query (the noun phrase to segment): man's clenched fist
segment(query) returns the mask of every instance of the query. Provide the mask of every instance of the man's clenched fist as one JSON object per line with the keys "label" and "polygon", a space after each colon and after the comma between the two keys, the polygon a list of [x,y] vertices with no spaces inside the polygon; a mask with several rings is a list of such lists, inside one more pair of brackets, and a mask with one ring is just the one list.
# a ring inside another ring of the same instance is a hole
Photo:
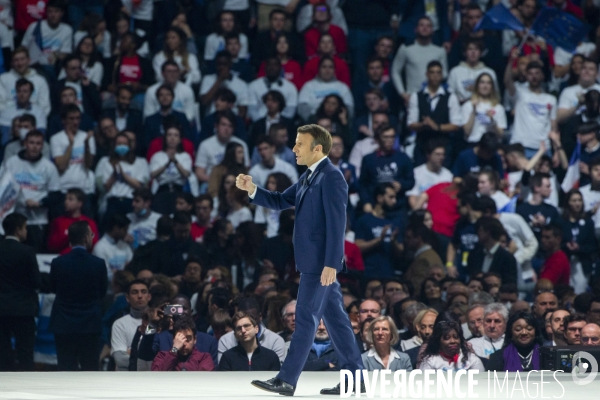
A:
{"label": "man's clenched fist", "polygon": [[256,186],[252,181],[252,177],[248,175],[240,174],[239,174],[236,179],[236,186],[241,190],[247,191],[250,195],[251,194],[255,191],[256,187]]}

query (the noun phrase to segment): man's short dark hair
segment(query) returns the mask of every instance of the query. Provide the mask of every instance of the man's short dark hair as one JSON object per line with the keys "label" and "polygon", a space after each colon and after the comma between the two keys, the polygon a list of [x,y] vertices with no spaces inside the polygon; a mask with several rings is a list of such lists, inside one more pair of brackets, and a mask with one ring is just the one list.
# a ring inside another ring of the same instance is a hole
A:
{"label": "man's short dark hair", "polygon": [[426,155],[430,155],[434,150],[438,148],[442,148],[445,149],[445,145],[443,141],[434,139],[431,139],[426,143],[425,150]]}
{"label": "man's short dark hair", "polygon": [[63,61],[63,66],[68,66],[68,64],[74,60],[76,60],[80,62],[81,64],[81,58],[78,56],[74,54],[68,54]]}
{"label": "man's short dark hair", "polygon": [[202,202],[204,201],[208,201],[210,204],[211,209],[214,208],[214,200],[212,196],[209,194],[205,193],[195,198],[194,202],[197,204]]}
{"label": "man's short dark hair", "polygon": [[138,188],[133,191],[133,198],[138,197],[139,197],[144,201],[151,201],[153,196],[151,190],[147,188]]}
{"label": "man's short dark hair", "polygon": [[380,196],[385,195],[387,189],[393,189],[393,185],[391,183],[387,182],[388,183],[381,183],[375,186],[373,194],[374,194],[374,198],[376,199]]}
{"label": "man's short dark hair", "polygon": [[281,9],[277,8],[270,11],[269,15],[269,19],[270,21],[275,14],[280,14],[284,16],[287,20],[287,14]]}
{"label": "man's short dark hair", "polygon": [[427,70],[428,72],[431,68],[438,67],[443,70],[442,65],[439,61],[435,60],[432,61],[430,61],[427,65]]}
{"label": "man's short dark hair", "polygon": [[543,179],[550,179],[550,175],[546,173],[536,173],[535,175],[531,176],[530,181],[530,185],[532,189],[541,187]]}
{"label": "man's short dark hair", "polygon": [[67,105],[63,105],[60,111],[60,116],[62,120],[66,119],[69,114],[73,113],[77,113],[81,114],[81,111],[79,107],[75,104],[65,104]]}
{"label": "man's short dark hair", "polygon": [[236,102],[237,98],[237,97],[233,91],[228,88],[224,87],[220,87],[215,94],[215,100],[219,100],[224,101],[230,104],[234,104]]}
{"label": "man's short dark hair", "polygon": [[465,53],[470,45],[475,45],[482,53],[485,47],[484,43],[481,39],[473,38],[468,38],[468,39],[464,41],[462,48],[463,53]]}
{"label": "man's short dark hair", "polygon": [[168,90],[172,97],[175,97],[174,90],[169,86],[165,84],[164,84],[160,86],[159,86],[156,91],[156,98],[158,99],[160,91],[163,90]]}
{"label": "man's short dark hair", "polygon": [[180,192],[176,194],[176,199],[181,199],[187,203],[188,204],[193,206],[194,202],[194,198],[192,194],[188,192]]}
{"label": "man's short dark hair", "polygon": [[551,232],[554,237],[557,237],[562,238],[562,231],[561,227],[557,224],[553,222],[548,223],[550,224],[545,225],[541,228],[542,232],[546,231],[547,232]]}
{"label": "man's short dark hair", "polygon": [[383,67],[383,62],[380,57],[374,56],[372,56],[368,58],[366,64],[367,68],[370,64],[377,62],[379,62]]}
{"label": "man's short dark hair", "polygon": [[23,86],[29,86],[32,93],[34,90],[34,86],[32,82],[24,78],[21,78],[17,80],[15,85],[16,89],[18,89]]}
{"label": "man's short dark hair", "polygon": [[247,312],[251,310],[256,310],[259,315],[260,315],[261,308],[259,303],[257,299],[255,297],[249,296],[244,296],[238,299],[238,310]]}
{"label": "man's short dark hair", "polygon": [[270,90],[262,96],[262,99],[263,103],[266,103],[267,98],[270,97],[279,104],[279,112],[283,111],[284,110],[286,106],[286,102],[285,98],[281,92],[274,90]]}
{"label": "man's short dark hair", "polygon": [[227,119],[232,125],[235,129],[236,125],[236,117],[233,111],[226,109],[228,110],[223,110],[216,113],[215,118],[215,125],[218,125],[223,118]]}
{"label": "man's short dark hair", "polygon": [[223,50],[218,52],[217,52],[215,56],[215,62],[219,59],[226,59],[230,64],[232,61],[232,54],[225,50]]}
{"label": "man's short dark hair", "polygon": [[210,290],[206,299],[210,298],[210,303],[216,305],[220,309],[228,309],[231,298],[232,297],[230,291],[225,288],[221,287],[215,287]]}
{"label": "man's short dark hair", "polygon": [[161,72],[164,72],[166,68],[166,67],[171,66],[175,67],[179,70],[180,68],[178,64],[175,61],[171,60],[167,60],[162,64],[161,68]]}
{"label": "man's short dark hair", "polygon": [[128,295],[133,285],[140,284],[141,284],[145,286],[149,292],[149,287],[148,283],[144,280],[140,279],[135,279],[129,283],[126,290],[126,292]]}
{"label": "man's short dark hair", "polygon": [[516,294],[518,294],[518,289],[516,285],[512,283],[505,283],[501,285],[499,289],[499,293]]}
{"label": "man's short dark hair", "polygon": [[196,325],[192,318],[186,315],[182,315],[175,320],[173,327],[173,337],[179,332],[183,332],[189,330],[192,332],[193,337],[196,337],[197,330]]}
{"label": "man's short dark hair", "polygon": [[69,243],[73,246],[79,245],[83,245],[88,234],[90,229],[90,224],[86,221],[76,221],[71,224],[68,229],[68,235]]}
{"label": "man's short dark hair", "polygon": [[237,311],[232,318],[232,325],[235,329],[237,322],[244,318],[248,318],[253,326],[257,326],[258,325],[256,320],[249,314],[243,311]]}
{"label": "man's short dark hair", "polygon": [[587,323],[587,320],[584,314],[575,313],[564,317],[563,321],[565,333],[567,331],[568,325],[575,322],[579,322],[583,321]]}
{"label": "man's short dark hair", "polygon": [[478,143],[478,146],[485,151],[492,153],[496,153],[500,143],[497,136],[494,132],[485,132],[482,136]]}
{"label": "man's short dark hair", "polygon": [[44,138],[44,134],[40,131],[36,129],[35,129],[28,132],[25,138],[26,142],[29,138],[36,137],[41,137],[43,140]]}
{"label": "man's short dark hair", "polygon": [[593,133],[597,136],[600,131],[600,124],[594,121],[589,121],[581,124],[578,128],[577,133],[580,134],[584,134]]}
{"label": "man's short dark hair", "polygon": [[172,234],[173,230],[173,223],[172,219],[168,216],[163,216],[158,219],[157,223],[156,232],[157,236],[169,236]]}
{"label": "man's short dark hair", "polygon": [[257,147],[263,143],[265,143],[269,145],[271,147],[275,146],[275,144],[270,136],[262,135],[256,139],[256,147]]}
{"label": "man's short dark hair", "polygon": [[380,139],[385,132],[392,130],[394,130],[394,134],[395,132],[395,131],[394,127],[386,123],[382,123],[375,131],[374,133],[377,140],[381,140]]}
{"label": "man's short dark hair", "polygon": [[133,98],[134,93],[132,88],[126,85],[118,85],[116,93],[117,97],[119,96],[121,91],[127,91]]}
{"label": "man's short dark hair", "polygon": [[536,61],[532,61],[527,64],[526,69],[528,71],[532,69],[539,69],[543,74],[543,65],[540,63]]}
{"label": "man's short dark hair", "polygon": [[108,219],[106,228],[108,232],[115,228],[125,228],[129,226],[131,222],[125,215],[121,214],[114,214]]}
{"label": "man's short dark hair", "polygon": [[2,227],[6,235],[14,235],[18,229],[22,228],[27,221],[27,218],[23,215],[19,213],[13,212],[5,217],[2,223]]}
{"label": "man's short dark hair", "polygon": [[50,7],[54,8],[58,8],[62,10],[63,12],[65,11],[67,7],[67,3],[66,0],[49,0],[47,4],[46,8],[50,8]]}
{"label": "man's short dark hair", "polygon": [[34,127],[38,126],[37,125],[37,121],[34,115],[26,113],[27,114],[23,114],[19,117],[19,122],[24,123],[29,123]]}
{"label": "man's short dark hair", "polygon": [[312,136],[311,149],[318,145],[321,145],[323,154],[328,155],[331,149],[332,144],[331,133],[322,127],[318,125],[314,124],[311,124],[298,127],[297,132],[300,134],[308,134]]}
{"label": "man's short dark hair", "polygon": [[473,205],[473,210],[482,212],[485,215],[493,215],[497,213],[497,206],[494,200],[490,196],[486,196],[482,195],[483,196],[478,197]]}
{"label": "man's short dark hair", "polygon": [[84,203],[86,199],[86,195],[85,194],[81,189],[77,188],[71,188],[67,190],[66,194],[69,195],[73,195],[79,202]]}
{"label": "man's short dark hair", "polygon": [[525,155],[525,150],[524,146],[520,143],[514,143],[507,146],[506,145],[505,152],[506,154],[511,153],[516,153],[523,156]]}
{"label": "man's short dark hair", "polygon": [[71,91],[76,95],[77,95],[77,91],[71,86],[64,86],[60,91],[60,95],[67,91]]}
{"label": "man's short dark hair", "polygon": [[505,230],[500,221],[493,217],[486,216],[482,216],[477,222],[475,227],[477,232],[481,228],[483,231],[488,232],[494,241],[498,241],[501,239],[502,235],[506,234]]}
{"label": "man's short dark hair", "polygon": [[191,224],[191,218],[189,214],[183,211],[175,211],[172,218],[174,226],[175,224],[182,225],[186,225]]}

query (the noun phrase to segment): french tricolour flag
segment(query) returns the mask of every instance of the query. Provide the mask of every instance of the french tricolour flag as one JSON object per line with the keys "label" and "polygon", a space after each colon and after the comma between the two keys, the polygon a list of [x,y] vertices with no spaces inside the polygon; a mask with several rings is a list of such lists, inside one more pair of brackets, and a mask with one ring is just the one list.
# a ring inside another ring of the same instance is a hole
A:
{"label": "french tricolour flag", "polygon": [[567,171],[561,186],[562,189],[565,193],[574,188],[579,188],[580,172],[580,160],[581,144],[578,142],[576,147],[571,157]]}

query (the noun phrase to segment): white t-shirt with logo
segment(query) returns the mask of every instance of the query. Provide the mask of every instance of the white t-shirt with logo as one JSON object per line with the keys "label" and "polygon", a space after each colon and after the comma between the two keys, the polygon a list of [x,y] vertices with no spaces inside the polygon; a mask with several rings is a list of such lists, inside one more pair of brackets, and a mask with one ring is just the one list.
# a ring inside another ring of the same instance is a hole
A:
{"label": "white t-shirt with logo", "polygon": [[106,261],[107,269],[107,274],[109,279],[112,280],[113,271],[123,270],[128,263],[133,259],[133,252],[130,246],[123,240],[116,241],[106,234],[95,244],[92,254]]}
{"label": "white t-shirt with logo", "polygon": [[[172,105],[173,110],[178,111],[185,114],[188,121],[193,121],[195,114],[195,98],[192,89],[187,85],[178,81],[174,89],[174,99]],[[160,110],[160,104],[157,98],[156,93],[159,87],[163,85],[163,83],[156,83],[148,88],[145,95],[143,113],[145,118],[154,114]]]}
{"label": "white t-shirt with logo", "polygon": [[[136,157],[135,161],[131,164],[125,161],[120,161],[119,164],[124,174],[133,178],[145,185],[150,179],[150,175],[148,163],[144,158]],[[105,195],[105,197],[120,197],[133,198],[133,193],[134,189],[122,178],[119,177],[108,192]],[[114,169],[110,162],[109,157],[107,156],[101,158],[96,168],[96,175],[101,182],[106,183],[113,173]]]}
{"label": "white t-shirt with logo", "polygon": [[447,182],[451,182],[453,178],[453,174],[447,169],[443,167],[441,169],[438,173],[428,170],[426,163],[414,168],[415,184],[411,190],[405,193],[408,196],[418,196],[436,184]]}
{"label": "white t-shirt with logo", "polygon": [[[493,117],[497,127],[503,130],[507,128],[507,122],[505,109],[500,103],[493,106],[488,102],[479,102],[476,108],[476,113],[471,133],[467,138],[467,141],[471,143],[477,143],[486,132],[490,130],[492,119],[486,114],[490,110],[494,111]],[[462,120],[462,125],[465,125],[468,121],[473,111],[473,103],[468,101],[461,106]]]}
{"label": "white t-shirt with logo", "polygon": [[[88,135],[83,131],[77,131],[74,140],[68,167],[60,176],[60,189],[65,193],[67,189],[74,188],[80,188],[87,194],[94,193],[94,173],[85,167],[85,142]],[[55,159],[60,156],[64,155],[69,145],[69,138],[64,130],[51,137],[50,146],[51,157]],[[90,154],[94,155],[96,152],[95,140],[92,136],[88,142]]]}
{"label": "white t-shirt with logo", "polygon": [[534,93],[527,87],[525,88],[517,88],[516,97],[515,116],[511,143],[521,143],[525,148],[538,149],[542,140],[546,142],[546,148],[550,148],[549,135],[551,128],[551,121],[556,119],[556,108],[557,101],[555,97],[547,93]]}
{"label": "white t-shirt with logo", "polygon": [[73,46],[72,42],[73,30],[70,26],[64,23],[60,23],[55,29],[51,28],[46,20],[41,20],[41,27],[42,44],[41,49],[36,42],[34,32],[38,24],[37,22],[30,24],[25,33],[22,43],[22,45],[28,48],[32,65],[38,62],[43,65],[49,65],[49,55],[54,52],[70,54]]}

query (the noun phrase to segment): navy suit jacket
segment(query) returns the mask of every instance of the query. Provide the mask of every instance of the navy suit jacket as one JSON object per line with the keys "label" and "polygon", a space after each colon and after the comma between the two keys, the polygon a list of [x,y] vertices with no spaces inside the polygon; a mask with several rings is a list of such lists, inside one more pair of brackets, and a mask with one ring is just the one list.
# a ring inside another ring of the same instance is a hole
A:
{"label": "navy suit jacket", "polygon": [[76,248],[67,254],[56,258],[51,262],[50,279],[52,290],[56,295],[49,322],[49,330],[56,334],[88,334],[101,333],[102,309],[102,302],[107,292],[107,268],[104,260],[90,254],[82,248]]}
{"label": "navy suit jacket", "polygon": [[305,181],[309,170],[302,174],[298,182],[290,187],[282,193],[276,192],[270,192],[262,188],[258,187],[252,203],[271,209],[282,210],[295,207],[295,225],[293,242],[296,256],[296,268],[300,273],[321,274],[325,266],[334,268],[339,272],[345,269],[345,265],[343,261],[344,249],[344,239],[346,223],[346,209],[348,198],[348,186],[340,170],[332,164],[327,157],[318,166],[308,182]]}

